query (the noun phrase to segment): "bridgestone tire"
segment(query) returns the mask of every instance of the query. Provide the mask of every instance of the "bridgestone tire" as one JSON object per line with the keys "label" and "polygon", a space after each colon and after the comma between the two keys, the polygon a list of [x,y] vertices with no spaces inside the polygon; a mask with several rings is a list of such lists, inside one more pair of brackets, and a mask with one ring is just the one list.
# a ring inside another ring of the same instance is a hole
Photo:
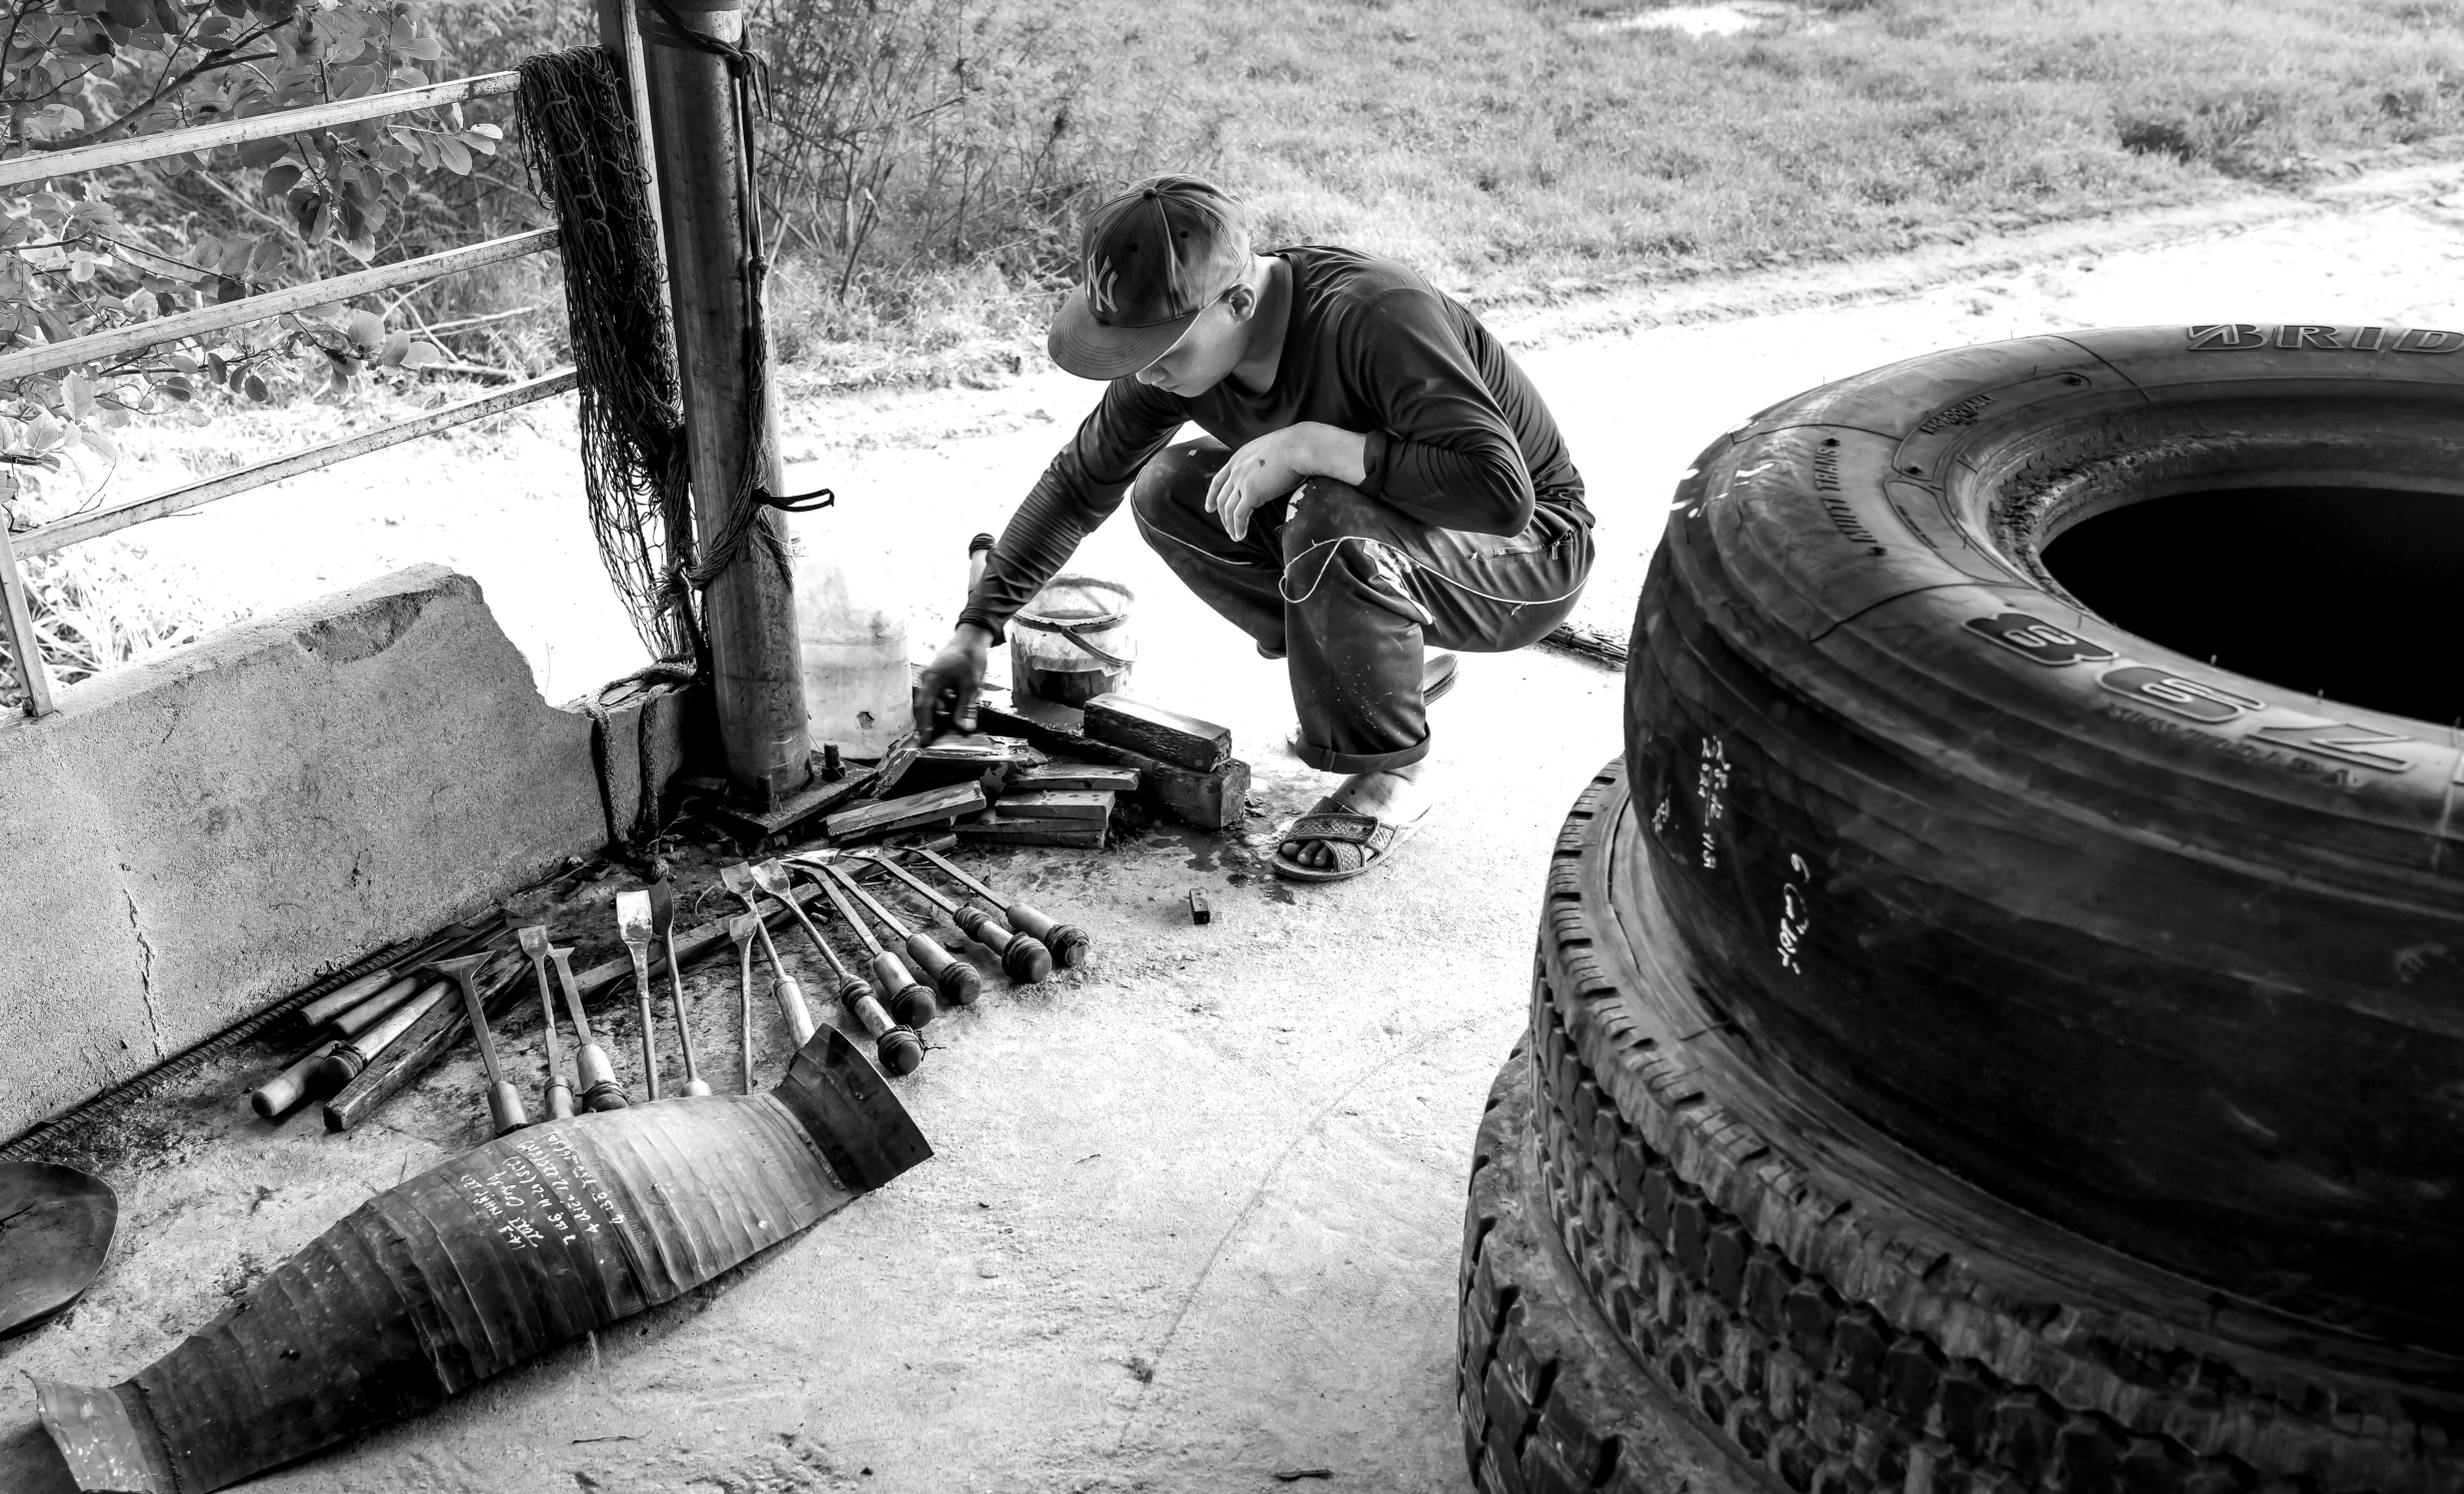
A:
{"label": "bridgestone tire", "polygon": [[[2464,1344],[2464,765],[2451,728],[2348,706],[2217,669],[2109,625],[2065,594],[2040,554],[2067,526],[2138,500],[2262,487],[2347,487],[2464,496],[2464,335],[2395,329],[2241,325],[2083,333],[1968,348],[1903,362],[1787,400],[1714,443],[1682,484],[1640,606],[1628,671],[1627,758],[1646,838],[1628,877],[1650,882],[1679,981],[1775,1084],[1833,1106],[1998,1198],[2197,1283],[2232,1337],[2318,1341],[2321,1362],[2368,1363],[2454,1384]],[[2389,638],[2430,670],[2456,671],[2454,640]],[[2251,596],[2251,609],[2301,608],[2301,596]]]}
{"label": "bridgestone tire", "polygon": [[[1575,804],[1556,845],[1543,905],[1529,1039],[1538,1077],[1539,1195],[1589,1300],[1650,1382],[1638,1408],[1678,1399],[1742,1463],[1799,1494],[2451,1494],[2464,1485],[2464,1399],[2416,1356],[2371,1343],[2308,1336],[2222,1306],[2198,1285],[2030,1216],[1922,1159],[1840,1105],[1770,1067],[1748,1032],[1709,1006],[1656,885],[1660,861],[1613,762]],[[1477,1266],[1484,1174],[1503,1152],[1484,1127],[1465,1262]],[[1478,1363],[1477,1317],[1465,1317],[1466,1367]]]}
{"label": "bridgestone tire", "polygon": [[1494,1082],[1478,1134],[1466,1210],[1459,1311],[1457,1398],[1472,1483],[1485,1494],[1553,1494],[1576,1490],[1608,1490],[1615,1494],[1768,1494],[1753,1471],[1737,1464],[1646,1377],[1587,1298],[1548,1216],[1534,1144],[1534,1075],[1525,1044],[1518,1044]]}

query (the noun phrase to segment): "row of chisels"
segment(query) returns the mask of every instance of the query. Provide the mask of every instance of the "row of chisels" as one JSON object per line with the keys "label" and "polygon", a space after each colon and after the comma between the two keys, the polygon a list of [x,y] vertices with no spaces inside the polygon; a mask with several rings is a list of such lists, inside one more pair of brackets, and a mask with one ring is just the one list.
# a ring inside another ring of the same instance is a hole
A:
{"label": "row of chisels", "polygon": [[[732,943],[738,956],[742,1091],[754,1089],[755,948],[765,954],[775,998],[798,1049],[813,1036],[815,1020],[771,933],[792,923],[802,930],[834,979],[833,998],[873,1041],[877,1062],[893,1075],[913,1073],[926,1052],[918,1032],[947,1005],[973,1005],[984,977],[963,955],[965,940],[984,946],[1014,982],[1033,983],[1087,958],[1087,934],[989,886],[929,847],[858,851],[815,850],[722,869],[721,883],[747,910],[733,917],[680,930],[672,886],[664,880],[617,896],[615,913],[627,957],[577,973],[544,924],[511,930],[520,955],[505,947],[501,928],[450,930],[393,964],[368,972],[300,1009],[321,1040],[250,1095],[258,1114],[272,1120],[312,1098],[324,1098],[328,1128],[345,1130],[441,1056],[467,1026],[475,1033],[486,1072],[490,1126],[501,1135],[529,1123],[521,1086],[507,1076],[489,1021],[519,1004],[518,986],[535,984],[545,1025],[546,1083],[542,1098],[548,1118],[624,1107],[630,1099],[592,1028],[586,1000],[632,979],[636,996],[645,1098],[664,1097],[653,1000],[657,970],[669,974],[685,1097],[711,1094],[684,999],[683,966]],[[835,946],[815,914],[841,923],[856,949]],[[560,1034],[559,1000],[575,1036],[569,1071]],[[901,896],[924,905],[922,916],[899,909]],[[933,884],[932,872],[957,885],[956,895]]]}

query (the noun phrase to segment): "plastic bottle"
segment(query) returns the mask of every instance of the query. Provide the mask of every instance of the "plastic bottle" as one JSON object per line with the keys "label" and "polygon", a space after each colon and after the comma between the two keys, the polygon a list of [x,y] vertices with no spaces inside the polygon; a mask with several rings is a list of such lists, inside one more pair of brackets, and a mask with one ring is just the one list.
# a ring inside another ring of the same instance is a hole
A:
{"label": "plastic bottle", "polygon": [[[912,724],[908,617],[901,608],[876,605],[883,599],[865,596],[861,585],[852,585],[844,552],[834,547],[829,553],[809,553],[796,562],[795,581],[804,688],[810,733],[815,748],[833,743],[849,757],[875,758]],[[888,585],[887,565],[866,567],[866,575]]]}

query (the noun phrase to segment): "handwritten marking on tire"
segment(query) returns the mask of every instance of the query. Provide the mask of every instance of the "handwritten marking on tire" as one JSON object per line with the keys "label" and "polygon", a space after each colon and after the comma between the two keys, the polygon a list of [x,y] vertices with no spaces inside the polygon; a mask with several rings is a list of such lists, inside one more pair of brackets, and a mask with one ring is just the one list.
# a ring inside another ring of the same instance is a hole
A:
{"label": "handwritten marking on tire", "polygon": [[1705,737],[1701,743],[1698,769],[1697,791],[1703,806],[1700,854],[1702,868],[1716,868],[1717,858],[1712,826],[1724,815],[1724,791],[1728,783],[1729,766],[1724,754],[1724,746],[1716,737]]}
{"label": "handwritten marking on tire", "polygon": [[1792,879],[1783,885],[1777,933],[1778,960],[1793,974],[1803,974],[1796,957],[1810,929],[1810,909],[1802,883],[1810,878],[1809,867],[1800,855],[1792,852],[1789,857]]}

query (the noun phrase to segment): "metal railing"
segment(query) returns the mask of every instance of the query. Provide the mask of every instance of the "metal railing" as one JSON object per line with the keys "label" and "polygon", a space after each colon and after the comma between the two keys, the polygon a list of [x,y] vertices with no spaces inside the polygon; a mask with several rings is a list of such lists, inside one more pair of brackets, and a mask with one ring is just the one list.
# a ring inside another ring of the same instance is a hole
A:
{"label": "metal railing", "polygon": [[[382,449],[484,419],[576,388],[576,373],[568,369],[379,428],[139,499],[65,518],[13,535],[0,525],[0,635],[5,637],[29,716],[42,717],[56,710],[19,562]],[[0,382],[40,375],[312,307],[448,276],[558,248],[558,230],[543,229],[302,284],[60,342],[0,354]],[[59,177],[515,92],[520,75],[508,71],[53,152],[0,160],[0,191]]]}

